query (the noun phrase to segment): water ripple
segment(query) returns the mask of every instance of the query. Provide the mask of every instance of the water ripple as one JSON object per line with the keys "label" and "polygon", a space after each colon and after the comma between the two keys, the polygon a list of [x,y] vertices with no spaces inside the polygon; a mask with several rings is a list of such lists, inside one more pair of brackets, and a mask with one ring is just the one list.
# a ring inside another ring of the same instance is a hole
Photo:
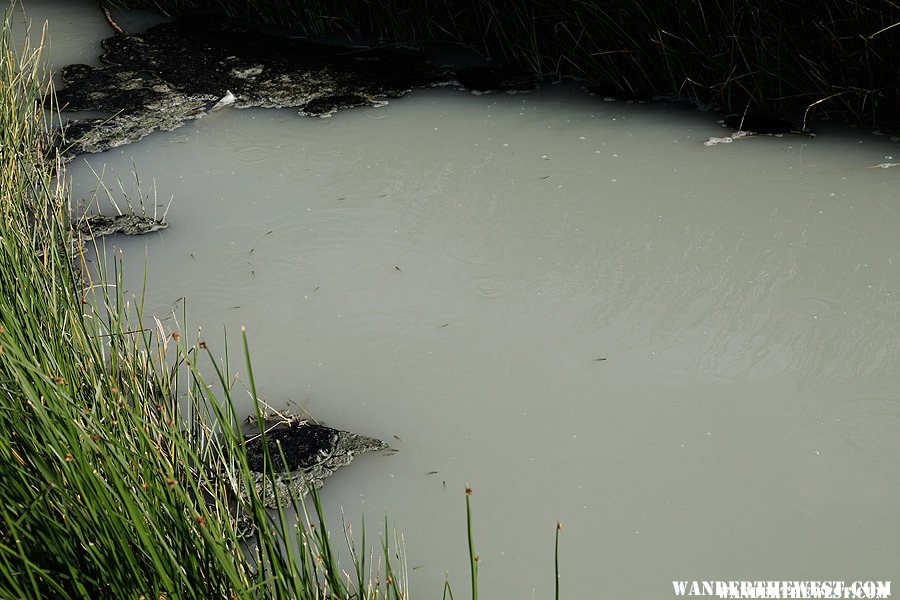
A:
{"label": "water ripple", "polygon": [[823,248],[847,245],[864,239],[864,227],[857,210],[844,199],[838,198],[826,188],[809,182],[784,180],[759,183],[745,186],[727,198],[730,215],[739,236],[754,246],[764,248]]}
{"label": "water ripple", "polygon": [[889,452],[895,455],[900,449],[900,398],[887,396],[875,396],[848,400],[840,404],[834,419],[835,427],[840,433],[840,439],[849,447],[865,452]]}
{"label": "water ripple", "polygon": [[234,158],[237,162],[248,163],[254,163],[266,160],[271,155],[271,149],[261,146],[251,145],[249,146],[239,147],[235,149],[235,154]]}
{"label": "water ripple", "polygon": [[786,314],[797,321],[805,323],[814,321],[819,322],[831,322],[839,319],[847,315],[846,303],[836,298],[811,291],[805,291],[791,297],[787,301]]}
{"label": "water ripple", "polygon": [[436,329],[423,328],[415,334],[398,339],[391,350],[398,363],[404,365],[404,378],[423,390],[431,392],[438,390],[442,393],[469,393],[486,389],[503,380],[509,372],[510,360],[505,351],[489,346],[482,338],[448,327]]}
{"label": "water ripple", "polygon": [[879,208],[888,214],[894,217],[900,217],[900,185],[896,182],[888,182],[879,186],[874,194],[875,201]]}
{"label": "water ripple", "polygon": [[480,277],[473,280],[469,283],[469,287],[476,295],[487,298],[498,298],[504,296],[509,292],[510,286],[505,280],[492,277]]}

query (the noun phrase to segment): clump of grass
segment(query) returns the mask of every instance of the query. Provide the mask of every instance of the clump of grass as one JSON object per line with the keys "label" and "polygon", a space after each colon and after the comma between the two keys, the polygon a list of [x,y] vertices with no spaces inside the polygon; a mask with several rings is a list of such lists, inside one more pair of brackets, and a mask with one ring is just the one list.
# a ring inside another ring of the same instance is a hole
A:
{"label": "clump of grass", "polygon": [[610,95],[642,98],[659,94],[686,97],[739,112],[745,109],[800,112],[817,102],[815,111],[834,113],[857,122],[876,126],[895,119],[900,110],[900,55],[895,51],[900,30],[900,5],[879,0],[830,0],[802,4],[788,0],[717,0],[710,2],[683,0],[605,2],[597,0],[351,0],[346,2],[273,0],[116,0],[114,4],[128,6],[156,6],[171,12],[200,8],[218,10],[233,16],[247,16],[258,21],[302,28],[313,35],[337,32],[376,35],[391,40],[414,41],[450,40],[476,46],[507,62],[525,66],[545,75],[582,77],[606,86]]}
{"label": "clump of grass", "polygon": [[[15,50],[10,37],[11,7],[0,31],[0,482],[0,598],[401,598],[406,592],[391,560],[397,556],[385,536],[383,560],[373,568],[357,563],[357,582],[344,576],[315,495],[309,512],[300,498],[291,499],[298,523],[282,510],[271,516],[254,489],[233,405],[228,360],[220,366],[203,340],[191,341],[181,332],[143,326],[141,311],[119,295],[119,264],[111,282],[80,265],[86,253],[102,259],[96,245],[88,244],[72,257],[69,196],[62,162],[54,149],[47,107],[53,113],[53,93],[40,46]],[[233,517],[239,509],[254,522],[256,534],[251,544],[240,541]],[[216,394],[204,378],[200,364],[214,372]],[[282,457],[266,457],[267,472],[271,478]],[[250,394],[256,396],[249,360]]]}

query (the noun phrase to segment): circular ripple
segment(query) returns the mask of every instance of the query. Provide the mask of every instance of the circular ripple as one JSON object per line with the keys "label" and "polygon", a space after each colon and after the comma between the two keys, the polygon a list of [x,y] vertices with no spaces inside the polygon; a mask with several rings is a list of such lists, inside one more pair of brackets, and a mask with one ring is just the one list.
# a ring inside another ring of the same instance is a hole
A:
{"label": "circular ripple", "polygon": [[267,159],[271,154],[271,150],[265,147],[252,145],[241,147],[235,149],[235,160],[244,163],[252,163],[261,162]]}
{"label": "circular ripple", "polygon": [[787,301],[787,314],[794,319],[803,323],[816,322],[831,322],[847,315],[846,304],[838,299],[810,291],[801,293]]}
{"label": "circular ripple", "polygon": [[477,296],[488,298],[498,298],[505,295],[509,292],[510,287],[508,283],[501,279],[490,277],[482,277],[474,279],[470,282],[469,287]]}
{"label": "circular ripple", "polygon": [[383,110],[379,110],[383,105],[378,106],[365,108],[362,113],[366,118],[375,119],[383,119],[392,116],[387,111]]}

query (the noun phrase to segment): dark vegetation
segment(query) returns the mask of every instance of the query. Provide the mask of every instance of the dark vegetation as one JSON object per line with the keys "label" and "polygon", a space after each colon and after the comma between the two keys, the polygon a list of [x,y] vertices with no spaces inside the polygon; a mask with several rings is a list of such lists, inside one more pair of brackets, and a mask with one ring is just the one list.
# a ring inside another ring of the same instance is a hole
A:
{"label": "dark vegetation", "polygon": [[519,65],[553,78],[568,76],[591,80],[609,95],[625,98],[648,98],[656,95],[679,96],[738,113],[749,111],[789,114],[798,122],[808,108],[810,122],[832,115],[870,127],[896,129],[900,107],[900,5],[886,0],[824,0],[816,3],[791,0],[661,0],[650,2],[633,0],[348,0],[340,2],[313,0],[110,0],[110,5],[154,6],[170,12],[213,10],[263,23],[295,28],[311,35],[336,33],[373,36],[382,40],[424,43],[440,40],[458,42],[480,48],[501,63]]}

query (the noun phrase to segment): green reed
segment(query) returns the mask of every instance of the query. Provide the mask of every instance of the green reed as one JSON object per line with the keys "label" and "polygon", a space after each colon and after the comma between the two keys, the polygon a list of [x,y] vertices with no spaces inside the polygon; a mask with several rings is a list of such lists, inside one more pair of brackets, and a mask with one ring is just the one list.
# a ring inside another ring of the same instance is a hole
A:
{"label": "green reed", "polygon": [[[377,566],[356,564],[357,582],[350,582],[339,564],[339,552],[328,535],[318,497],[313,495],[310,511],[300,498],[290,498],[291,510],[267,511],[253,485],[234,409],[228,361],[218,362],[202,339],[190,341],[184,332],[144,322],[141,306],[121,297],[121,263],[106,256],[97,240],[72,244],[69,195],[50,116],[56,110],[42,46],[15,49],[10,33],[13,8],[9,8],[0,31],[0,482],[0,598],[400,598],[397,573],[388,582],[383,573],[405,569],[405,563],[394,566],[396,542],[384,532],[384,556]],[[256,523],[255,539],[246,544],[239,539],[231,518],[237,506]],[[272,478],[281,457],[267,457],[267,475]],[[257,398],[249,358],[246,365],[252,398]],[[202,372],[215,373],[209,386]],[[355,548],[352,556],[364,556],[366,549]]]}
{"label": "green reed", "polygon": [[473,491],[470,487],[466,487],[466,505],[467,533],[470,567],[471,594],[472,600],[477,600],[478,596],[478,567],[480,559],[474,548],[474,543],[472,521],[471,498]]}
{"label": "green reed", "polygon": [[[65,146],[53,124],[59,120],[42,41],[35,47],[15,47],[10,34],[14,5],[6,10],[0,33],[0,482],[0,598],[114,598],[153,599],[264,598],[396,600],[409,599],[408,572],[402,538],[384,526],[379,557],[367,545],[364,521],[359,546],[343,523],[351,575],[341,566],[340,551],[328,534],[319,497],[285,499],[287,507],[267,511],[253,484],[234,404],[234,392],[249,392],[258,418],[261,414],[246,334],[242,332],[247,387],[237,388],[225,342],[224,360],[217,360],[205,341],[189,339],[185,317],[168,328],[159,319],[145,320],[142,303],[122,297],[122,263],[97,240],[73,240],[72,209],[60,148]],[[466,506],[472,597],[477,598],[478,555],[474,554],[472,512],[467,489]],[[256,535],[248,542],[240,539],[232,518],[238,511],[252,519]],[[271,483],[284,456],[271,456],[265,442],[265,472]],[[444,582],[443,597],[454,598],[449,582]],[[262,418],[258,435],[265,440]]]}

